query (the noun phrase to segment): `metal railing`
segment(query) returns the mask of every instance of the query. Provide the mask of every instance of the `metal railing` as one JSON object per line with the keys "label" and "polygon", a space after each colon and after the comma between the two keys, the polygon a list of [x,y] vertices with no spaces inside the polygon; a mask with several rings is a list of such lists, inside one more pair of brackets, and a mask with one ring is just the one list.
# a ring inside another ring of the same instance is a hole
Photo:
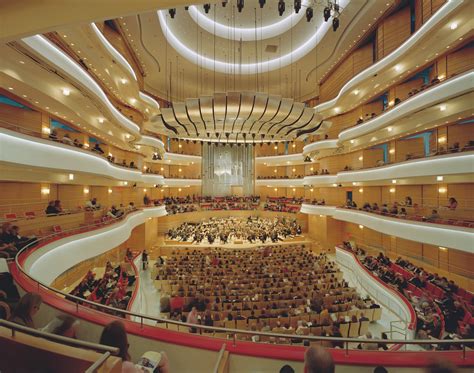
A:
{"label": "metal railing", "polygon": [[[163,324],[168,330],[170,325],[176,325],[177,327],[196,331],[196,334],[201,334],[209,336],[218,333],[224,334],[227,339],[231,339],[234,346],[236,347],[239,337],[244,335],[249,337],[258,336],[260,340],[268,338],[280,341],[288,341],[289,345],[296,344],[301,344],[306,341],[311,342],[316,342],[343,343],[346,355],[349,355],[350,343],[358,344],[363,343],[414,345],[439,345],[460,346],[463,359],[466,359],[466,344],[470,345],[474,344],[474,339],[452,340],[412,340],[390,339],[369,339],[319,336],[275,333],[209,326],[194,324],[156,317],[151,316],[140,313],[123,310],[104,305],[63,292],[48,285],[30,276],[20,263],[19,258],[35,244],[32,244],[25,247],[19,252],[15,258],[15,264],[22,275],[34,284],[37,292],[45,291],[59,296],[67,301],[75,303],[76,315],[80,314],[81,309],[91,310],[91,308],[110,313],[134,320],[139,320],[141,330],[146,325],[150,323],[156,325]],[[50,239],[57,235],[54,234],[42,239]],[[80,231],[84,232],[84,226]],[[62,232],[63,235],[68,232]]]}
{"label": "metal railing", "polygon": [[54,334],[31,328],[11,322],[6,320],[0,319],[0,326],[7,328],[11,330],[11,336],[14,337],[16,332],[20,332],[36,337],[44,338],[53,342],[57,342],[63,344],[73,347],[81,348],[85,349],[92,350],[99,352],[107,352],[110,356],[111,354],[116,355],[119,353],[119,348],[85,341]]}

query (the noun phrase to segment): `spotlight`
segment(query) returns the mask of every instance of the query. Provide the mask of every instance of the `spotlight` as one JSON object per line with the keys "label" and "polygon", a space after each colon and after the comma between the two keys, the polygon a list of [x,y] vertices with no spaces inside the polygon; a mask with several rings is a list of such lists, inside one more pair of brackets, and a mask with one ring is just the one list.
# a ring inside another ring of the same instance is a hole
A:
{"label": "spotlight", "polygon": [[331,15],[331,11],[330,7],[325,7],[323,11],[323,14],[325,22],[327,22],[329,19]]}
{"label": "spotlight", "polygon": [[184,8],[187,12],[189,10],[189,6],[185,6]]}
{"label": "spotlight", "polygon": [[299,12],[301,8],[301,0],[294,0],[294,5],[295,13],[299,13]]}
{"label": "spotlight", "polygon": [[244,0],[238,0],[237,3],[238,12],[241,13],[244,6]]}
{"label": "spotlight", "polygon": [[228,0],[224,0],[223,2],[222,0],[222,6],[225,7],[226,7],[226,6],[228,2]]}
{"label": "spotlight", "polygon": [[203,4],[205,5],[203,6],[206,14],[208,14],[210,10],[211,6],[209,3],[205,3],[207,4]]}
{"label": "spotlight", "polygon": [[284,0],[279,0],[278,5],[278,11],[280,16],[282,16],[285,11],[286,6]]}
{"label": "spotlight", "polygon": [[259,0],[260,8],[263,8],[266,2],[266,0]]}
{"label": "spotlight", "polygon": [[336,17],[334,17],[333,20],[333,31],[336,31],[338,29],[339,25],[339,19]]}
{"label": "spotlight", "polygon": [[171,8],[170,10],[169,8],[169,13],[172,19],[174,19],[176,14],[176,8]]}
{"label": "spotlight", "polygon": [[306,16],[307,22],[310,22],[313,17],[313,9],[310,7],[309,6],[306,10]]}

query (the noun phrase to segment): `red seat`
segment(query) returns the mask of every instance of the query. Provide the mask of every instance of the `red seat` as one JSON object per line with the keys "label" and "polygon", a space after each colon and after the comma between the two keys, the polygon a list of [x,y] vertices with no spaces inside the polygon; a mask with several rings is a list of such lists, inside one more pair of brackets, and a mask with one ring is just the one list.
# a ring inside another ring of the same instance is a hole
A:
{"label": "red seat", "polygon": [[28,219],[34,219],[36,216],[34,211],[28,211],[30,212],[25,212],[25,217]]}
{"label": "red seat", "polygon": [[54,225],[53,228],[53,232],[56,233],[61,233],[62,231],[62,229],[60,225]]}
{"label": "red seat", "polygon": [[16,220],[17,218],[17,217],[16,213],[6,213],[5,215],[5,219],[10,220]]}

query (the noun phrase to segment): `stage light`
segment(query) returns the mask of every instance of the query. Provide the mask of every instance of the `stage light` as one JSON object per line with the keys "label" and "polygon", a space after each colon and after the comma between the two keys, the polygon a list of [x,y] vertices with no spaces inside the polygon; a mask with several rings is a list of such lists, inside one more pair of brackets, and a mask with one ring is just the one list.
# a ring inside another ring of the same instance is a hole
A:
{"label": "stage light", "polygon": [[211,6],[208,2],[206,5],[205,3],[203,7],[204,9],[206,14],[208,14],[210,10]]}
{"label": "stage light", "polygon": [[306,16],[307,22],[310,22],[313,17],[313,9],[310,7],[309,6],[306,10]]}
{"label": "stage light", "polygon": [[278,11],[280,16],[282,16],[285,11],[286,5],[284,1],[285,0],[279,0],[278,7]]}
{"label": "stage light", "polygon": [[169,14],[172,19],[174,19],[176,14],[176,8],[172,8],[170,9],[169,10]]}
{"label": "stage light", "polygon": [[266,2],[266,0],[259,0],[260,9],[261,8],[263,8]]}
{"label": "stage light", "polygon": [[244,8],[244,0],[238,0],[237,3],[238,12],[241,13],[243,8]]}
{"label": "stage light", "polygon": [[336,31],[338,29],[339,25],[339,20],[336,16],[334,19],[333,17],[333,31]]}
{"label": "stage light", "polygon": [[295,13],[299,13],[299,12],[301,8],[301,0],[294,0],[294,5]]}
{"label": "stage light", "polygon": [[325,7],[323,11],[323,14],[325,22],[327,22],[329,19],[331,15],[331,11],[330,7]]}
{"label": "stage light", "polygon": [[228,2],[228,0],[224,0],[223,2],[222,0],[222,6],[225,7],[226,7],[226,6]]}

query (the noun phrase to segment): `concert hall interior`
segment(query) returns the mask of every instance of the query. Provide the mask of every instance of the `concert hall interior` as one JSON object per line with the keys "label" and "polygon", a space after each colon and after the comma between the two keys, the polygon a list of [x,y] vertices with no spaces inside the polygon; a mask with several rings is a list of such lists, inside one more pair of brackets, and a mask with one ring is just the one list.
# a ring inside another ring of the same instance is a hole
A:
{"label": "concert hall interior", "polygon": [[474,360],[474,0],[96,0],[70,1],[2,0],[0,8],[0,372],[80,372],[243,373],[247,372],[364,373],[428,373],[473,372]]}

